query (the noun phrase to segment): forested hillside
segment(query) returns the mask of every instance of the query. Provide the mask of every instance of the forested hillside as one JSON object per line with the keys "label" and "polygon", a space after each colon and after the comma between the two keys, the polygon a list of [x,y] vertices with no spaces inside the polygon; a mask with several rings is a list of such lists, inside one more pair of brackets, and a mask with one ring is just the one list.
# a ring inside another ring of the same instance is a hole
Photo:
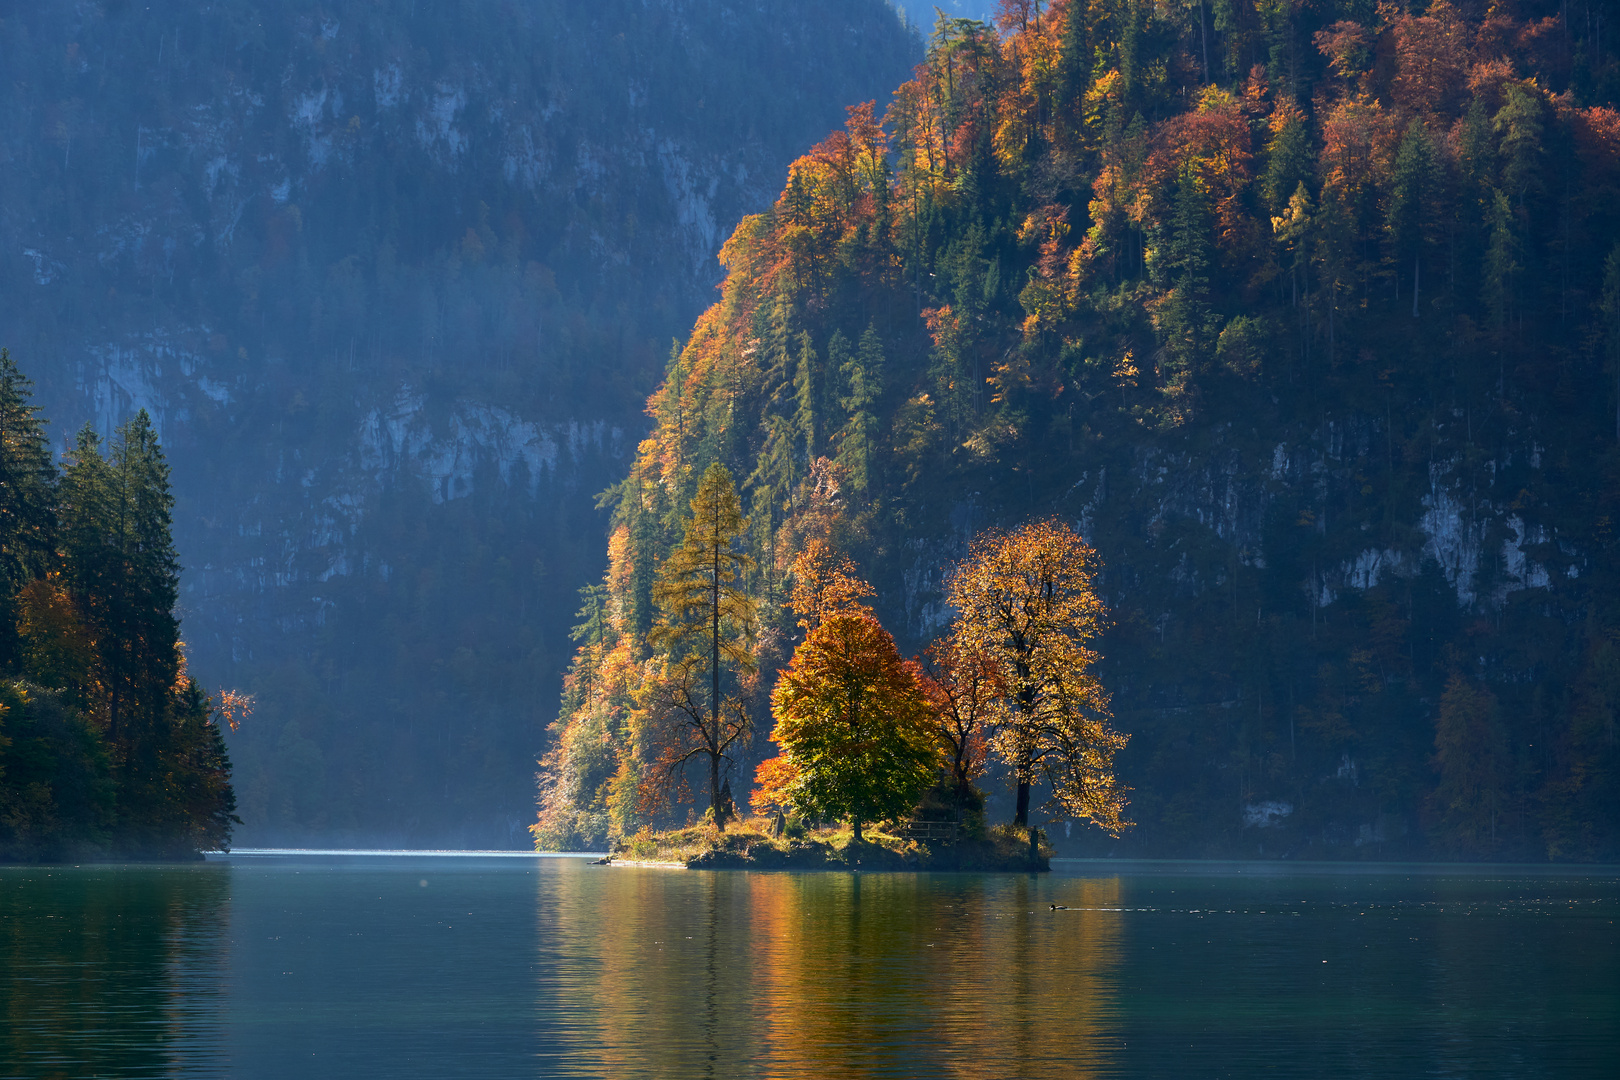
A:
{"label": "forested hillside", "polygon": [[[743,484],[752,593],[762,612],[755,712],[799,633],[783,606],[791,560],[814,538],[852,555],[877,587],[876,610],[907,650],[919,651],[947,625],[942,576],[979,528],[1057,514],[1096,546],[1111,623],[1099,646],[1117,728],[1131,738],[1117,762],[1135,824],[1118,842],[1077,828],[1069,852],[1314,857],[1614,858],[1620,851],[1620,586],[1615,562],[1620,495],[1620,123],[1612,4],[1152,3],[1004,0],[996,25],[942,20],[915,77],[799,158],[772,210],[746,219],[723,248],[724,291],[670,357],[664,383],[648,404],[657,425],[610,496],[616,523],[604,585],[587,590],[581,641],[541,784],[540,843],[595,844],[648,820],[637,778],[646,766],[653,581],[681,538],[698,477],[718,460]],[[759,740],[732,765],[739,790],[771,749]]]}
{"label": "forested hillside", "polygon": [[799,3],[447,0],[49,0],[0,7],[0,340],[36,380],[58,452],[86,419],[109,432],[144,406],[173,460],[177,540],[186,562],[180,593],[193,671],[209,686],[239,686],[259,699],[252,721],[233,734],[244,840],[494,846],[521,841],[532,803],[533,763],[555,709],[577,582],[600,572],[598,491],[621,478],[668,345],[712,299],[718,246],[742,215],[769,206],[791,160],[842,117],[842,104],[892,89],[920,58],[920,42],[881,0]]}

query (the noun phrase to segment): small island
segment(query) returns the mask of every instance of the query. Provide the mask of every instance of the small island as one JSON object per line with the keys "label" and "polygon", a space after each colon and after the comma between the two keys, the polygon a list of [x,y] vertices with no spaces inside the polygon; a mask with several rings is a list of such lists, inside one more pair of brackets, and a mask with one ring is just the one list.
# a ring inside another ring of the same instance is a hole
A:
{"label": "small island", "polygon": [[[1089,821],[1114,837],[1125,827],[1126,791],[1112,765],[1127,738],[1112,727],[1109,697],[1095,671],[1105,610],[1095,589],[1097,555],[1067,523],[1053,517],[980,533],[945,578],[945,597],[954,618],[920,655],[907,660],[868,602],[876,593],[827,529],[802,536],[766,596],[756,593],[761,573],[741,542],[750,529],[731,473],[717,461],[703,472],[679,525],[680,541],[651,577],[616,563],[603,586],[587,588],[576,637],[583,642],[567,682],[556,747],[541,763],[542,811],[532,831],[541,849],[612,847],[606,862],[657,863],[699,868],[1041,871],[1050,866],[1033,814],[1032,793],[1040,787],[1053,818]],[[1017,792],[1013,822],[989,828],[980,781],[1000,776]],[[765,715],[774,757],[750,752]],[[731,780],[752,774],[746,815]],[[843,481],[834,465],[824,462],[834,499]]]}
{"label": "small island", "polygon": [[790,825],[779,836],[771,820],[756,816],[723,831],[707,823],[658,833],[644,831],[622,841],[601,862],[607,865],[652,865],[712,870],[957,871],[1041,872],[1050,870],[1051,851],[1042,843],[1033,855],[1021,830],[1006,826],[976,834],[948,835],[956,830],[939,830],[937,839],[923,839],[879,828],[866,830],[858,842],[851,827],[808,828]]}

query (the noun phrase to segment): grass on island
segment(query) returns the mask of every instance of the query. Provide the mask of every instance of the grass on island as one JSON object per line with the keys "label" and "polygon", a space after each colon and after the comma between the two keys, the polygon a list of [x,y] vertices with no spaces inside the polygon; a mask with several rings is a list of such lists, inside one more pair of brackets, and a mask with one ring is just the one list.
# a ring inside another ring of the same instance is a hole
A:
{"label": "grass on island", "polygon": [[997,826],[978,836],[964,836],[954,843],[924,843],[891,835],[880,824],[863,829],[863,841],[856,845],[849,825],[811,829],[794,822],[782,837],[775,836],[773,819],[757,816],[731,823],[723,833],[707,822],[661,832],[643,830],[619,842],[610,856],[612,862],[670,864],[696,869],[873,870],[937,870],[1048,871],[1051,850],[1043,844],[1037,859],[1031,860],[1027,832],[1007,825]]}

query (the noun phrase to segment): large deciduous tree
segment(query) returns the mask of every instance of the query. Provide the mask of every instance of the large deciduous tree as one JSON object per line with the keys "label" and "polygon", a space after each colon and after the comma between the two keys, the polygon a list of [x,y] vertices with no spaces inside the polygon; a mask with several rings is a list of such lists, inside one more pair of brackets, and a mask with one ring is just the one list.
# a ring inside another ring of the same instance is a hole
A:
{"label": "large deciduous tree", "polygon": [[949,601],[958,613],[954,635],[960,647],[983,658],[994,670],[1003,688],[992,744],[1014,773],[1017,789],[1015,824],[1027,827],[1033,849],[1038,836],[1029,819],[1031,788],[1039,773],[1051,784],[1051,804],[1067,817],[1089,819],[1114,836],[1130,824],[1123,818],[1127,790],[1114,774],[1114,758],[1128,738],[1113,729],[1108,697],[1094,671],[1099,657],[1092,645],[1103,627],[1105,609],[1094,588],[1097,555],[1066,523],[1043,519],[1007,532],[991,531],[980,535],[948,582]]}
{"label": "large deciduous tree", "polygon": [[901,657],[893,639],[868,612],[854,611],[829,616],[812,630],[783,671],[771,698],[776,724],[774,737],[797,772],[791,783],[790,802],[813,816],[851,820],[856,842],[863,840],[863,824],[909,812],[934,780],[939,756],[929,728],[930,710],[914,674]]}
{"label": "large deciduous tree", "polygon": [[724,693],[728,674],[732,682],[754,670],[752,647],[757,631],[757,607],[744,588],[745,575],[754,562],[738,545],[750,525],[741,513],[733,475],[717,461],[701,476],[681,546],[664,561],[652,595],[659,614],[648,636],[663,672],[649,684],[644,703],[659,753],[655,780],[666,785],[679,781],[690,761],[706,758],[709,766],[709,801],[717,826],[725,827],[721,788],[722,763],[749,740],[753,725],[741,696]]}

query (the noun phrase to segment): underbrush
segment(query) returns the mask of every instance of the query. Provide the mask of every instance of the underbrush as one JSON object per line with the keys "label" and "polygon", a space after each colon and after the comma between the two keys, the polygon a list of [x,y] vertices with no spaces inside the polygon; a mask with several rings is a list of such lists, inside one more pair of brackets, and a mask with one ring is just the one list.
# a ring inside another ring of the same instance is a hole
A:
{"label": "underbrush", "polygon": [[862,842],[856,844],[849,826],[813,828],[796,823],[781,836],[775,835],[772,819],[758,816],[736,822],[722,832],[707,822],[659,833],[644,829],[619,843],[610,857],[613,861],[677,864],[696,869],[759,869],[1043,871],[1049,869],[1050,850],[1043,845],[1036,860],[1031,860],[1026,832],[1011,826],[997,826],[981,838],[964,838],[955,843],[924,843],[895,836],[876,826],[864,830]]}

